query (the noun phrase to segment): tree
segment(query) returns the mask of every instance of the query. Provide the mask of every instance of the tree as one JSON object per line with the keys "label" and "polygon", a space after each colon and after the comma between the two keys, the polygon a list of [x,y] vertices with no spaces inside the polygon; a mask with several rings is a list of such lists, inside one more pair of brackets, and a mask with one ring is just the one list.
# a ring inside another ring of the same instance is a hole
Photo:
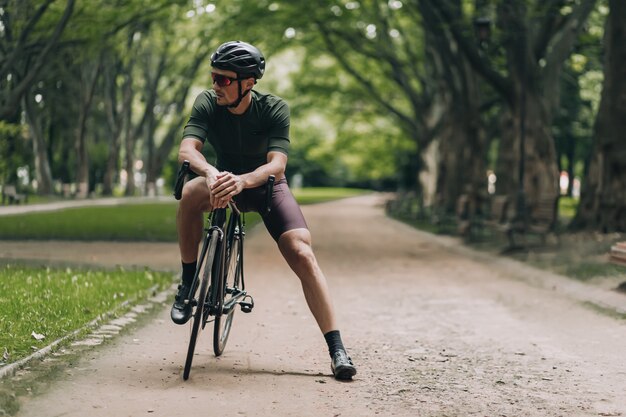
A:
{"label": "tree", "polygon": [[54,0],[5,0],[0,3],[0,26],[0,120],[14,120],[19,113],[20,103],[27,90],[31,87],[47,63],[48,59],[55,50],[67,25],[74,11],[75,0],[67,0],[64,8],[55,7]]}
{"label": "tree", "polygon": [[[414,150],[410,158],[397,158],[396,163],[401,161],[413,170],[408,176],[406,183],[417,188],[418,170],[423,169],[422,154],[435,139],[452,152],[445,154],[439,165],[441,203],[444,209],[451,210],[462,187],[455,186],[459,178],[471,184],[484,181],[484,164],[474,163],[475,170],[463,164],[469,160],[480,161],[485,158],[455,158],[460,147],[465,152],[481,153],[480,131],[480,125],[474,115],[478,113],[478,103],[472,69],[463,63],[465,57],[451,50],[449,39],[438,28],[428,24],[424,3],[371,1],[351,2],[343,7],[335,2],[318,0],[308,14],[303,15],[299,6],[289,2],[281,2],[272,17],[283,25],[291,45],[303,45],[307,55],[296,88],[313,73],[322,71],[329,58],[338,64],[341,74],[335,76],[341,81],[328,91],[345,94],[335,110],[344,114],[362,111],[364,101],[377,109],[377,113],[393,120],[393,124],[415,143]],[[457,146],[466,140],[474,146]],[[344,96],[351,88],[353,95]],[[459,65],[450,65],[450,60]]]}
{"label": "tree", "polygon": [[33,145],[33,153],[35,161],[35,170],[39,193],[45,195],[52,194],[53,190],[52,177],[46,142],[44,135],[43,117],[37,113],[41,110],[36,109],[37,106],[33,99],[35,95],[26,90],[23,99],[23,105],[25,112],[26,120],[29,127],[31,140]]}
{"label": "tree", "polygon": [[[506,159],[514,161],[514,166],[519,167],[519,175],[525,175],[522,184],[518,175],[514,180],[527,197],[531,206],[538,195],[551,195],[556,197],[558,193],[558,175],[555,146],[550,131],[554,109],[558,104],[558,83],[563,63],[570,53],[587,18],[595,6],[595,0],[553,0],[549,1],[503,0],[496,2],[496,32],[491,44],[495,50],[492,55],[503,49],[504,68],[499,68],[497,60],[493,57],[490,61],[470,39],[471,23],[459,10],[459,4],[446,0],[427,0],[446,25],[473,67],[493,88],[502,98],[508,109],[508,121],[502,126],[510,132],[503,132],[503,138],[512,138],[500,142],[500,149],[507,152]],[[504,184],[510,194],[515,189],[512,184]],[[518,208],[523,213],[525,204],[523,200]]]}
{"label": "tree", "polygon": [[585,180],[578,212],[572,227],[598,230],[603,232],[626,231],[626,141],[622,138],[626,127],[626,85],[623,81],[626,75],[626,52],[623,46],[626,41],[626,4],[619,0],[609,0],[610,13],[607,19],[605,39],[604,81],[600,105],[594,129],[593,148],[589,170]]}

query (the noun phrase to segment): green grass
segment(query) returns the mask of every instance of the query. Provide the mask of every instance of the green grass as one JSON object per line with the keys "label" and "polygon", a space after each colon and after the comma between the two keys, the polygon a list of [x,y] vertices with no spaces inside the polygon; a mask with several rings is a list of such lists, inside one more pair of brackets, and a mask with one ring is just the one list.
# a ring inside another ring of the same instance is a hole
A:
{"label": "green grass", "polygon": [[129,204],[120,206],[72,208],[58,211],[5,216],[0,216],[0,239],[49,239],[72,240],[161,241],[174,241],[176,237],[176,202],[171,203]]}
{"label": "green grass", "polygon": [[[0,361],[13,362],[18,360],[83,326],[105,313],[113,311],[128,301],[133,302],[151,295],[152,291],[165,289],[173,282],[173,274],[139,270],[127,270],[120,269],[112,271],[76,269],[56,269],[9,264],[0,267]],[[36,340],[32,332],[45,336],[44,340]],[[8,359],[2,359],[4,352]]]}
{"label": "green grass", "polygon": [[[151,288],[163,289],[172,282],[171,274],[146,271],[62,269],[9,264],[0,266],[0,362],[14,362],[83,326],[103,314],[117,309],[126,302],[145,298]],[[59,211],[6,216],[0,216],[0,239],[53,239],[143,241],[172,241],[176,239],[175,217],[177,202],[165,203],[126,204],[121,206],[76,208]],[[362,194],[363,190],[325,188],[297,190],[297,199],[302,204],[309,204]],[[261,220],[259,215],[250,213],[245,217],[248,227]],[[32,332],[46,336],[43,340],[35,340]],[[7,359],[1,359],[6,350]]]}
{"label": "green grass", "polygon": [[559,212],[559,217],[567,221],[571,220],[575,216],[578,205],[580,200],[569,197],[562,196],[559,200],[559,208],[558,206]]}
{"label": "green grass", "polygon": [[580,260],[578,261],[573,261],[565,265],[559,265],[553,268],[553,269],[562,274],[581,281],[587,281],[599,277],[618,277],[622,276],[626,278],[626,270],[624,267],[605,262],[586,260]]}
{"label": "green grass", "polygon": [[314,188],[305,188],[294,190],[293,193],[299,204],[312,204],[330,201],[365,194],[369,192],[368,190],[358,189],[342,188],[320,187],[316,187]]}
{"label": "green grass", "polygon": [[[58,211],[4,216],[0,216],[0,239],[11,240],[25,239],[30,240],[89,240],[124,241],[177,241],[175,216],[178,202],[165,203],[124,204],[120,206],[88,207],[75,208]],[[301,204],[313,204],[361,194],[367,191],[341,188],[315,188],[297,190],[296,197]],[[245,219],[249,228],[261,219],[255,214],[248,214]]]}

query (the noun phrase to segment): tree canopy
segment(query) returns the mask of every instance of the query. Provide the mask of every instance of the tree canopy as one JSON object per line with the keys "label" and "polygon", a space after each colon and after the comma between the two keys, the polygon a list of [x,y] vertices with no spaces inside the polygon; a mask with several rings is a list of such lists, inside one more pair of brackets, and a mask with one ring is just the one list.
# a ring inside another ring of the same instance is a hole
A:
{"label": "tree canopy", "polygon": [[[624,114],[607,91],[619,91],[621,56],[613,43],[620,41],[618,27],[625,23],[619,0],[321,0],[305,1],[183,0],[5,0],[0,2],[0,183],[18,183],[17,167],[26,167],[28,178],[20,177],[22,185],[42,194],[63,193],[75,195],[155,193],[162,181],[169,182],[176,165],[176,147],[196,93],[210,87],[210,53],[225,40],[240,39],[257,45],[267,57],[267,74],[256,88],[285,97],[292,109],[292,147],[287,175],[300,175],[306,185],[355,185],[376,188],[414,190],[423,204],[452,212],[459,196],[468,193],[488,199],[488,175],[496,175],[495,193],[523,197],[521,208],[532,205],[544,195],[579,195],[582,181],[584,207],[575,225],[607,231],[624,229],[626,198],[623,185],[626,172],[619,162],[602,163],[620,155],[622,141],[607,138],[606,132],[617,131]],[[570,181],[566,190],[561,191],[562,171]]]}

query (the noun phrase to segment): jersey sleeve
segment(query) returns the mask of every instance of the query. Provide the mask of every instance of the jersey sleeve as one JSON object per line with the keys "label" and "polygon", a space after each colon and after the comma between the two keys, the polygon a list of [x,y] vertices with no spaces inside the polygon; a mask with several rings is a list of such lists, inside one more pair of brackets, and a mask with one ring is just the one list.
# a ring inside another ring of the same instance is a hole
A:
{"label": "jersey sleeve", "polygon": [[183,130],[182,138],[193,137],[205,142],[208,134],[210,120],[214,111],[214,107],[208,93],[205,91],[197,96],[192,108],[191,115]]}
{"label": "jersey sleeve", "polygon": [[290,122],[290,109],[285,101],[280,100],[272,109],[270,114],[272,122],[268,133],[268,152],[277,151],[288,155],[290,142],[289,134]]}

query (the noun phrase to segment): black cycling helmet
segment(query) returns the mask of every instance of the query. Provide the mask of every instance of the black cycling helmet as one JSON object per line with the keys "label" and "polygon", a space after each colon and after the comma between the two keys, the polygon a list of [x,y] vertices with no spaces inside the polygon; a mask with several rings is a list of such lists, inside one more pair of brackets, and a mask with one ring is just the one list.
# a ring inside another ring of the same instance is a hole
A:
{"label": "black cycling helmet", "polygon": [[218,47],[216,51],[211,57],[211,65],[219,69],[233,71],[237,73],[239,77],[248,75],[257,79],[261,79],[265,70],[265,59],[259,49],[247,43],[240,41],[229,41]]}

